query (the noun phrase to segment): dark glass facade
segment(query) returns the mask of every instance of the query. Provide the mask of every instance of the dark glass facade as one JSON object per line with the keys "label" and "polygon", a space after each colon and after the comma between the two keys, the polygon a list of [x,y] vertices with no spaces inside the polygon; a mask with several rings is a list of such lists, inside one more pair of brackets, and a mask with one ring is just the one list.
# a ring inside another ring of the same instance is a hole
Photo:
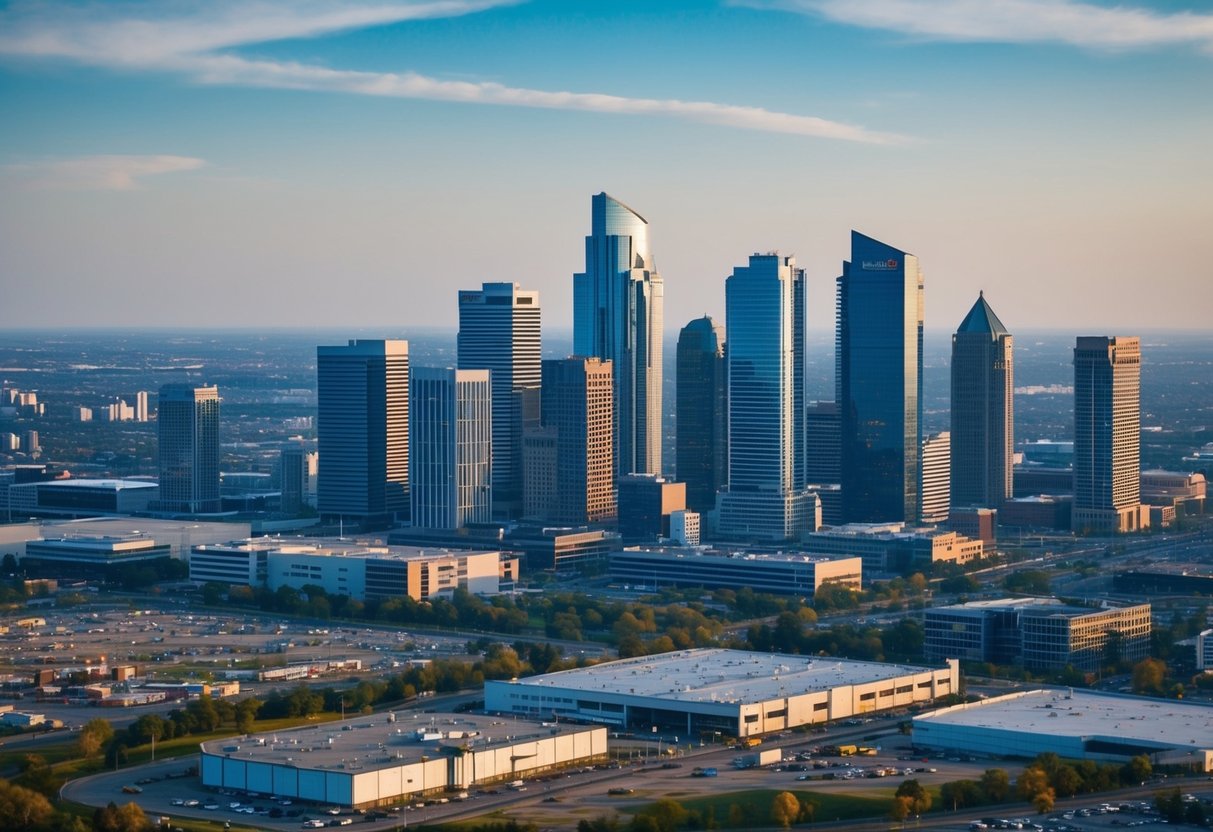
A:
{"label": "dark glass facade", "polygon": [[685,483],[688,508],[703,513],[715,508],[716,493],[727,481],[727,389],[724,328],[705,315],[691,322],[681,330],[677,346],[676,409],[676,473],[679,480]]}
{"label": "dark glass facade", "polygon": [[837,310],[838,386],[841,421],[841,474],[845,522],[916,521],[918,502],[922,412],[923,282],[916,257],[853,231],[851,261],[843,263],[843,273],[837,282]]}

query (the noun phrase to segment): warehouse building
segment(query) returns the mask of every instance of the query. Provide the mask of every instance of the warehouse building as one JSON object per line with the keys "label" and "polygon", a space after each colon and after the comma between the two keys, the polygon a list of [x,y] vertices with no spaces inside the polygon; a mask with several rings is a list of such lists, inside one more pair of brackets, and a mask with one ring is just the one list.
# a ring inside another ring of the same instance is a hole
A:
{"label": "warehouse building", "polygon": [[632,547],[610,554],[610,574],[614,582],[657,590],[659,586],[696,586],[710,588],[747,586],[756,592],[791,594],[811,597],[822,584],[835,583],[857,590],[861,588],[862,562],[858,557],[830,557],[778,552],[768,553],[709,551],[690,548],[654,548]]}
{"label": "warehouse building", "polygon": [[1125,761],[1133,756],[1148,755],[1154,765],[1194,766],[1205,772],[1213,771],[1213,707],[1176,701],[1065,689],[1025,691],[942,709],[914,717],[911,725],[914,747],[995,757],[1033,758],[1043,752],[1056,752],[1061,758]]}
{"label": "warehouse building", "polygon": [[304,799],[344,807],[361,808],[396,804],[417,796],[465,789],[483,784],[513,781],[570,766],[606,761],[608,732],[602,727],[519,721],[462,714],[417,713],[408,715],[383,714],[247,737],[220,739],[201,743],[201,781],[205,787],[254,792],[276,798]]}
{"label": "warehouse building", "polygon": [[930,701],[958,691],[958,663],[951,659],[944,668],[933,668],[710,648],[632,658],[511,681],[486,681],[484,706],[488,712],[540,717],[557,717],[607,724],[623,729],[661,730],[691,737],[720,735],[747,737]]}

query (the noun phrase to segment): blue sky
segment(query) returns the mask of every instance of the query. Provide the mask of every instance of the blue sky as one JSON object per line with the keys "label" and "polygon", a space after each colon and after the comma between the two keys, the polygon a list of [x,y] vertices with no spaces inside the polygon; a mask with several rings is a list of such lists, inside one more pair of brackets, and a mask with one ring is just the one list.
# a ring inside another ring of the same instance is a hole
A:
{"label": "blue sky", "polygon": [[1120,5],[1044,0],[750,0],[746,2],[494,2],[490,0],[61,3],[52,0],[0,8],[0,326],[343,326],[400,328],[455,323],[455,291],[488,280],[512,280],[541,291],[546,327],[570,327],[571,273],[581,269],[591,194],[605,189],[648,217],[657,266],[665,278],[667,331],[704,312],[723,317],[723,279],[755,250],[793,252],[809,274],[811,327],[832,328],[833,284],[854,228],[918,255],[926,276],[927,328],[950,331],[982,289],[1008,328],[1060,327],[1091,335],[1171,327],[1208,328],[1213,305],[1213,260],[1204,251],[1213,220],[1213,8],[1158,0]]}

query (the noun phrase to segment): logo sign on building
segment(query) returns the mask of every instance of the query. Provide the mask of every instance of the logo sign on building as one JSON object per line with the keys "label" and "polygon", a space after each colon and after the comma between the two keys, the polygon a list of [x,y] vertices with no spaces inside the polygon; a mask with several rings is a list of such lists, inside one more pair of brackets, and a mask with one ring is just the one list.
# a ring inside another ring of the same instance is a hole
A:
{"label": "logo sign on building", "polygon": [[870,270],[879,271],[894,270],[898,268],[899,262],[895,259],[886,259],[888,260],[862,261],[861,266],[862,270]]}

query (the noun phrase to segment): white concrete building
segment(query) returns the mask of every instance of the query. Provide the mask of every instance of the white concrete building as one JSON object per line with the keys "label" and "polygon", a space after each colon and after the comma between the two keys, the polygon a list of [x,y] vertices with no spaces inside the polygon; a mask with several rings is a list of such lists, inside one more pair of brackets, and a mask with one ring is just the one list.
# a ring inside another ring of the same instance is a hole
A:
{"label": "white concrete building", "polygon": [[1146,753],[1154,764],[1197,765],[1201,771],[1213,771],[1213,706],[1168,700],[1064,689],[1026,691],[946,708],[914,717],[912,725],[913,746],[997,757],[1033,758],[1047,750],[1067,759],[1125,760]]}
{"label": "white concrete building", "polygon": [[486,783],[508,783],[568,766],[606,761],[607,728],[498,719],[464,714],[418,714],[382,714],[256,736],[215,740],[201,743],[201,780],[205,787],[256,792],[268,796],[358,808],[393,805],[419,795],[464,789]]}
{"label": "white concrete building", "polygon": [[502,557],[501,551],[450,551],[434,547],[398,546],[366,541],[316,538],[277,538],[261,537],[193,547],[190,563],[190,580],[267,587],[272,591],[284,586],[300,589],[308,585],[319,585],[332,594],[346,595],[357,600],[405,596],[420,600],[452,594],[457,587],[479,595],[494,595],[501,591],[502,574],[517,575],[516,559]]}
{"label": "white concrete building", "polygon": [[921,703],[958,691],[958,663],[950,660],[944,668],[936,668],[710,648],[689,650],[622,660],[511,681],[486,681],[485,708],[488,712],[549,717],[553,715],[582,721],[604,723],[626,729],[661,730],[692,738],[715,735],[748,737]]}

